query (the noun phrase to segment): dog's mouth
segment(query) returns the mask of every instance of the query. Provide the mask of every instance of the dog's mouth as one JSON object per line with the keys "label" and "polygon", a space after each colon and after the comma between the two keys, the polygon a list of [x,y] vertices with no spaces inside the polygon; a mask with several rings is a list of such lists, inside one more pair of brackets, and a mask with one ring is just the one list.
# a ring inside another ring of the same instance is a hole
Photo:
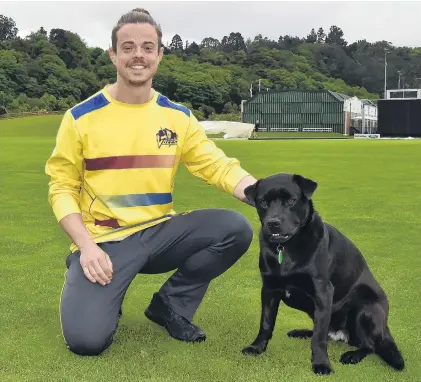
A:
{"label": "dog's mouth", "polygon": [[273,243],[284,243],[288,241],[292,236],[293,235],[287,234],[284,235],[275,233],[269,236],[269,241]]}
{"label": "dog's mouth", "polygon": [[297,227],[290,233],[270,232],[268,236],[269,236],[269,240],[272,242],[284,243],[291,239],[298,230],[298,227]]}
{"label": "dog's mouth", "polygon": [[284,234],[276,233],[272,233],[271,235],[271,239],[275,239],[276,241],[276,239],[285,240],[289,239],[292,235],[288,234],[282,235]]}

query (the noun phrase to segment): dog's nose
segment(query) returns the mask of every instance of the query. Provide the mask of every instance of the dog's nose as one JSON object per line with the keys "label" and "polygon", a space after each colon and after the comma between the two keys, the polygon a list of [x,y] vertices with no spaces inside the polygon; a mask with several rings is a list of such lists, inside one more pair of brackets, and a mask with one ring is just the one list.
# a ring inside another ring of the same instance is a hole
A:
{"label": "dog's nose", "polygon": [[279,219],[269,219],[268,218],[267,225],[270,229],[275,228],[280,228],[281,223]]}

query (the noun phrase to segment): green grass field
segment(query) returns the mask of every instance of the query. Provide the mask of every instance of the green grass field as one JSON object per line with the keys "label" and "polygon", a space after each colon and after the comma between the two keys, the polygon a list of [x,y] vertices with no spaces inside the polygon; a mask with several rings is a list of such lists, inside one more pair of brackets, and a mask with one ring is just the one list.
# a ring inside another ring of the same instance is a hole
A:
{"label": "green grass field", "polygon": [[[170,339],[164,331],[146,319],[143,312],[151,296],[169,275],[140,275],[131,286],[123,306],[124,314],[116,335],[116,342],[100,357],[84,358],[74,355],[65,348],[60,328],[59,301],[64,279],[65,257],[68,252],[69,241],[58,225],[47,202],[47,178],[44,174],[44,165],[53,148],[60,116],[0,120],[0,238],[0,300],[0,381],[186,381],[309,381],[321,379],[311,374],[310,341],[289,339],[286,334],[290,329],[308,327],[310,323],[304,314],[281,305],[274,336],[265,355],[255,358],[244,357],[240,350],[251,342],[257,333],[260,313],[260,278],[257,266],[258,244],[256,236],[250,249],[234,267],[213,282],[195,318],[195,322],[207,332],[208,341],[193,346]],[[420,230],[421,180],[420,175],[421,141],[343,140],[310,141],[217,141],[218,145],[230,155],[240,159],[244,167],[259,178],[276,172],[295,172],[310,177],[320,184],[314,196],[316,208],[325,220],[335,225],[352,239],[363,251],[373,272],[388,294],[391,308],[389,325],[406,361],[407,369],[402,373],[395,372],[376,356],[369,356],[357,366],[344,366],[339,363],[340,355],[349,349],[347,345],[329,342],[329,354],[334,373],[325,380],[342,381],[411,381],[420,380],[421,353],[420,254],[421,239]],[[176,184],[175,201],[177,211],[210,207],[224,207],[242,212],[252,223],[257,234],[259,226],[254,210],[215,188],[209,187],[180,167]]]}

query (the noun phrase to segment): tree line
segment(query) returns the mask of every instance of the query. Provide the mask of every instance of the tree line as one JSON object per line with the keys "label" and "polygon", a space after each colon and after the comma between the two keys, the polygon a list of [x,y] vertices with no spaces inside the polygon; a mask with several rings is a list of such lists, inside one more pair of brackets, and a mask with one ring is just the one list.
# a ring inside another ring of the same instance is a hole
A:
{"label": "tree line", "polygon": [[[154,88],[176,102],[180,102],[193,109],[199,119],[209,118],[238,119],[241,102],[257,92],[260,84],[260,91],[291,89],[327,89],[361,98],[376,99],[382,96],[384,83],[384,61],[387,54],[387,88],[396,88],[399,81],[402,87],[418,87],[421,76],[421,48],[396,47],[388,41],[369,42],[363,39],[350,44],[345,40],[343,30],[333,25],[328,32],[320,28],[312,29],[306,37],[282,36],[276,41],[260,35],[245,39],[239,32],[233,32],[219,40],[212,37],[205,38],[200,43],[185,41],[177,33],[165,48],[165,56],[154,79]],[[109,59],[107,51],[99,47],[89,47],[77,33],[57,28],[47,31],[42,27],[23,38],[18,36],[19,29],[12,18],[0,14],[0,114],[15,112],[60,111],[71,107],[94,93],[107,84],[115,81],[115,69]]]}

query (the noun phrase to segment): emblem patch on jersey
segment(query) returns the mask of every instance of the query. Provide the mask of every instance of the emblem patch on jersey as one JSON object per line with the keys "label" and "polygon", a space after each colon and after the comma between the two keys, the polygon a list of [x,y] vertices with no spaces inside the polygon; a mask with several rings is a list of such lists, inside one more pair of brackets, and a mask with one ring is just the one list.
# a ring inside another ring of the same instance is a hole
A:
{"label": "emblem patch on jersey", "polygon": [[161,146],[168,146],[177,145],[178,139],[178,137],[176,133],[166,128],[160,128],[160,129],[156,135],[157,142],[158,146],[158,148],[161,148]]}

